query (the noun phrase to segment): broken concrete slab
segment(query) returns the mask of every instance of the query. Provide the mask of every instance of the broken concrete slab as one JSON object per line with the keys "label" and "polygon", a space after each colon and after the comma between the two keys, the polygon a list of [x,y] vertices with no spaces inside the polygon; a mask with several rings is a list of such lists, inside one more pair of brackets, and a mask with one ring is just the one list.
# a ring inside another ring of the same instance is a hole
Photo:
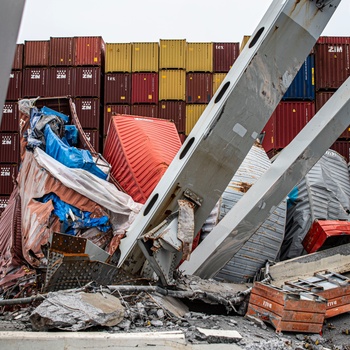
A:
{"label": "broken concrete slab", "polygon": [[197,327],[197,329],[200,333],[204,334],[207,339],[208,343],[230,343],[238,341],[243,338],[242,337],[237,330],[227,330],[209,329]]}
{"label": "broken concrete slab", "polygon": [[189,308],[180,300],[172,297],[170,296],[163,296],[159,294],[153,294],[152,297],[157,303],[157,304],[163,308],[173,316],[180,318],[184,317],[185,314],[189,312]]}

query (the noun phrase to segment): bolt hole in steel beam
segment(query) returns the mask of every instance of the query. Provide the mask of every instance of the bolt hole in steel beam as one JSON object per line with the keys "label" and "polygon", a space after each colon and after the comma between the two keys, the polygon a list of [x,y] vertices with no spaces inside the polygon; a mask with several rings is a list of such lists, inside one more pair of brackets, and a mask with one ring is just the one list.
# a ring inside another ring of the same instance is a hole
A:
{"label": "bolt hole in steel beam", "polygon": [[229,80],[228,82],[225,83],[223,87],[220,91],[215,99],[214,103],[218,103],[221,99],[227,90],[230,84]]}
{"label": "bolt hole in steel beam", "polygon": [[195,140],[195,139],[193,136],[187,143],[180,155],[180,160],[184,158],[189,150],[193,144]]}
{"label": "bolt hole in steel beam", "polygon": [[259,32],[257,32],[252,40],[249,45],[249,48],[252,48],[256,43],[260,37],[264,30],[264,27],[261,28],[257,31]]}
{"label": "bolt hole in steel beam", "polygon": [[156,202],[159,196],[159,195],[157,192],[152,198],[147,206],[144,211],[143,215],[146,216],[148,215],[153,206]]}

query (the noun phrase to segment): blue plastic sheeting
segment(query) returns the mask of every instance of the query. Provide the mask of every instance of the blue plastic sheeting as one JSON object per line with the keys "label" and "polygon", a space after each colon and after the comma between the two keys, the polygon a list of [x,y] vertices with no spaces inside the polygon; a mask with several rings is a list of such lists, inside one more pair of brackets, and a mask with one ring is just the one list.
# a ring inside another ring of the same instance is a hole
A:
{"label": "blue plastic sheeting", "polygon": [[67,141],[70,146],[77,145],[78,141],[78,130],[75,125],[65,125],[65,137]]}
{"label": "blue plastic sheeting", "polygon": [[41,113],[45,115],[54,115],[60,117],[64,122],[66,125],[69,121],[69,116],[66,115],[62,113],[56,111],[45,106],[40,109]]}
{"label": "blue plastic sheeting", "polygon": [[68,143],[65,139],[61,140],[51,129],[49,125],[46,125],[44,133],[46,142],[46,148],[45,152],[52,157],[61,163],[70,168],[78,168],[83,169],[93,174],[102,179],[106,180],[107,176],[101,169],[97,167],[93,160],[92,156],[90,152],[86,150],[81,150],[74,147],[70,147]]}
{"label": "blue plastic sheeting", "polygon": [[67,234],[74,235],[81,229],[86,228],[90,228],[95,227],[101,231],[106,232],[110,229],[109,220],[108,216],[103,216],[99,218],[91,218],[91,212],[82,211],[75,207],[61,200],[57,195],[53,193],[49,193],[40,198],[36,200],[42,203],[45,203],[51,200],[53,204],[54,208],[53,212],[59,219],[63,224],[62,231]]}
{"label": "blue plastic sheeting", "polygon": [[292,206],[296,204],[298,197],[299,193],[298,192],[298,186],[294,187],[292,191],[288,194],[287,203],[287,207],[288,209],[292,207]]}

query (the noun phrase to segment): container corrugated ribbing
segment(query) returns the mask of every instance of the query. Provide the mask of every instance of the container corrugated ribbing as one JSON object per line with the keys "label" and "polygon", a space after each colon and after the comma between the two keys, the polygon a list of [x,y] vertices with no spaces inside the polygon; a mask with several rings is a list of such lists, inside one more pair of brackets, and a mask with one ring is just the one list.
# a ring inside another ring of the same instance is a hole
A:
{"label": "container corrugated ribbing", "polygon": [[80,97],[100,97],[101,91],[100,87],[101,77],[101,67],[84,66],[86,67],[79,67],[73,68],[75,71],[75,77],[76,81],[75,86],[75,96]]}
{"label": "container corrugated ribbing", "polygon": [[74,43],[72,37],[50,37],[49,64],[51,66],[72,66],[74,62]]}
{"label": "container corrugated ribbing", "polygon": [[229,71],[239,55],[239,43],[234,42],[230,43],[213,43],[213,72],[218,73],[226,73]]}
{"label": "container corrugated ribbing", "polygon": [[213,96],[217,90],[220,86],[222,82],[225,78],[227,74],[228,73],[214,73],[213,76]]}
{"label": "container corrugated ribbing", "polygon": [[150,43],[144,42],[146,43],[132,43],[132,72],[158,72],[159,68],[159,44],[156,42],[148,42]]}
{"label": "container corrugated ribbing", "polygon": [[19,134],[17,133],[4,132],[0,132],[0,158],[1,162],[6,163],[18,163],[19,157]]}
{"label": "container corrugated ribbing", "polygon": [[175,125],[168,121],[162,119],[148,118],[137,116],[114,116],[112,119],[103,154],[105,158],[112,166],[112,174],[125,191],[137,202],[144,203],[152,192],[172,161],[181,146],[181,143]]}
{"label": "container corrugated ribbing", "polygon": [[5,195],[7,195],[11,194],[14,186],[14,182],[16,179],[18,172],[18,165],[16,164],[5,164],[1,163],[0,166],[0,194]]}
{"label": "container corrugated ribbing", "polygon": [[158,103],[158,73],[132,73],[132,94],[131,102],[132,104],[141,103],[148,103],[153,104]]}
{"label": "container corrugated ribbing", "polygon": [[186,66],[186,72],[213,72],[213,43],[187,43]]}
{"label": "container corrugated ribbing", "polygon": [[23,69],[23,62],[24,48],[24,44],[17,44],[16,47],[15,54],[12,66],[12,70],[19,70]]}
{"label": "container corrugated ribbing", "polygon": [[16,101],[20,98],[22,97],[22,83],[23,75],[22,71],[16,71],[12,70],[10,74],[6,99],[8,101]]}
{"label": "container corrugated ribbing", "polygon": [[350,160],[350,141],[342,140],[337,140],[330,148],[334,150],[343,156],[346,160],[348,163]]}
{"label": "container corrugated ribbing", "polygon": [[104,135],[107,135],[110,120],[113,115],[121,114],[125,114],[130,115],[131,113],[131,106],[129,105],[111,105],[109,104],[104,107],[104,111],[103,130]]}
{"label": "container corrugated ribbing", "polygon": [[18,106],[17,102],[13,102],[7,101],[4,104],[2,112],[2,118],[1,122],[0,131],[6,131],[15,132],[19,130],[19,119]]}
{"label": "container corrugated ribbing", "polygon": [[89,129],[83,129],[84,133],[87,139],[93,147],[98,154],[99,151],[99,139],[100,135],[99,130]]}
{"label": "container corrugated ribbing", "polygon": [[100,66],[104,64],[105,52],[105,44],[103,38],[98,36],[92,37],[74,37],[74,66]]}
{"label": "container corrugated ribbing", "polygon": [[159,73],[159,100],[181,100],[185,101],[186,89],[186,72],[183,70],[161,70]]}
{"label": "container corrugated ribbing", "polygon": [[213,95],[212,90],[213,88],[212,73],[187,73],[186,78],[186,102],[191,104],[196,103],[209,103]]}
{"label": "container corrugated ribbing", "polygon": [[183,101],[163,101],[159,103],[159,108],[158,117],[160,118],[169,120],[175,123],[176,126],[179,133],[185,133],[186,129],[186,103]]}
{"label": "container corrugated ribbing", "polygon": [[105,104],[111,104],[115,103],[126,104],[131,104],[131,92],[132,88],[131,79],[131,73],[106,73],[104,79],[104,100]]}
{"label": "container corrugated ribbing", "polygon": [[202,114],[205,109],[207,105],[208,104],[187,104],[186,107],[186,135],[190,135],[189,134]]}
{"label": "container corrugated ribbing", "polygon": [[173,40],[168,40],[160,39],[159,54],[159,69],[186,69],[186,50],[187,44],[185,39]]}
{"label": "container corrugated ribbing", "polygon": [[158,105],[154,104],[137,104],[131,106],[131,114],[133,115],[137,115],[141,116],[157,118],[158,116]]}
{"label": "container corrugated ribbing", "polygon": [[0,216],[5,209],[9,202],[10,196],[8,195],[2,196],[4,195],[0,195]]}
{"label": "container corrugated ribbing", "polygon": [[75,74],[74,68],[68,67],[50,67],[48,73],[48,86],[47,88],[48,92],[48,96],[61,96],[74,95],[75,91],[75,81],[74,72]]}
{"label": "container corrugated ribbing", "polygon": [[33,67],[31,66],[41,67],[48,66],[49,62],[49,41],[25,41],[24,46],[24,66],[27,67]]}
{"label": "container corrugated ribbing", "polygon": [[47,96],[48,72],[48,68],[34,67],[32,68],[25,68],[23,71],[23,86],[22,93],[23,97],[35,97],[39,96],[43,97]]}
{"label": "container corrugated ribbing", "polygon": [[91,97],[86,97],[84,98],[75,98],[74,101],[76,108],[77,115],[81,124],[82,128],[93,129],[100,129],[100,99]]}
{"label": "container corrugated ribbing", "polygon": [[128,43],[106,43],[105,62],[105,72],[131,72],[132,44]]}

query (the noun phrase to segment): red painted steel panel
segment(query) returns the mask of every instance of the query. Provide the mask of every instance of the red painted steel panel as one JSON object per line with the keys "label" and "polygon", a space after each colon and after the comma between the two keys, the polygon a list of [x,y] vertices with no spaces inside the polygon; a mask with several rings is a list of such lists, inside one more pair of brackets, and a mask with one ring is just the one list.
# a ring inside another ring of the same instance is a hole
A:
{"label": "red painted steel panel", "polygon": [[181,143],[174,123],[162,119],[150,118],[145,118],[138,116],[123,116],[119,115],[113,117],[110,125],[110,129],[106,139],[104,151],[104,156],[108,162],[112,165],[112,174],[120,184],[125,191],[137,202],[144,203],[153,190],[168,167],[181,146]]}
{"label": "red painted steel panel", "polygon": [[25,68],[23,71],[23,86],[22,93],[23,97],[35,97],[40,96],[42,97],[47,96],[48,74],[48,68],[42,68],[38,67],[36,68]]}
{"label": "red painted steel panel", "polygon": [[99,130],[95,130],[83,129],[84,133],[87,139],[91,144],[97,153],[99,152]]}
{"label": "red painted steel panel", "polygon": [[0,194],[4,195],[8,195],[12,193],[14,186],[14,182],[16,179],[18,172],[18,165],[16,164],[0,164]]}
{"label": "red painted steel panel", "polygon": [[77,98],[73,101],[75,102],[77,115],[81,124],[83,128],[95,129],[99,129],[100,125],[100,100],[97,98]]}
{"label": "red painted steel panel", "polygon": [[163,101],[159,103],[159,107],[158,116],[160,118],[169,120],[174,122],[176,126],[179,133],[185,133],[186,129],[186,103],[183,101]]}
{"label": "red painted steel panel", "polygon": [[6,100],[11,101],[16,101],[20,98],[22,97],[22,83],[23,75],[22,71],[11,71],[11,73],[9,79],[9,83],[7,93]]}
{"label": "red painted steel panel", "polygon": [[158,117],[158,105],[145,104],[143,105],[141,104],[131,105],[131,114],[134,115],[149,117],[156,118]]}
{"label": "red painted steel panel", "polygon": [[100,87],[101,79],[101,67],[77,67],[72,69],[76,70],[75,71],[75,77],[76,81],[75,86],[75,91],[74,95],[78,97],[100,97],[101,91],[101,85]]}
{"label": "red painted steel panel", "polygon": [[121,103],[122,104],[131,104],[131,73],[109,73],[105,74],[104,83],[104,100],[105,104]]}
{"label": "red painted steel panel", "polygon": [[0,162],[3,163],[18,163],[19,157],[19,134],[17,133],[10,133],[0,132]]}
{"label": "red painted steel panel", "polygon": [[144,103],[149,103],[154,104],[158,103],[158,73],[132,73],[132,97],[131,104]]}
{"label": "red painted steel panel", "polygon": [[99,66],[103,65],[104,61],[105,49],[105,45],[104,41],[102,37],[96,36],[98,37],[74,37],[74,49],[75,53],[74,58],[74,66]]}
{"label": "red painted steel panel", "polygon": [[0,217],[2,213],[5,209],[9,202],[10,196],[6,195],[4,196],[0,195]]}
{"label": "red painted steel panel", "polygon": [[57,96],[65,96],[74,94],[75,90],[75,77],[72,75],[76,72],[72,68],[68,67],[51,67],[48,71],[47,95],[52,97]]}
{"label": "red painted steel panel", "polygon": [[213,93],[213,78],[212,73],[187,73],[186,78],[186,102],[191,104],[196,103],[209,103],[212,97]]}
{"label": "red painted steel panel", "polygon": [[213,43],[213,69],[214,73],[228,72],[237,58],[239,54],[239,43],[235,43]]}
{"label": "red painted steel panel", "polygon": [[50,42],[48,41],[25,41],[24,46],[24,66],[27,67],[38,66],[36,67],[48,66],[49,62],[49,46]]}
{"label": "red painted steel panel", "polygon": [[24,48],[24,44],[17,44],[13,63],[12,66],[12,70],[22,70],[23,68],[23,64]]}
{"label": "red painted steel panel", "polygon": [[50,38],[49,61],[49,66],[73,66],[74,54],[73,37],[52,37]]}
{"label": "red painted steel panel", "polygon": [[131,106],[129,105],[109,105],[109,104],[104,107],[103,129],[104,136],[105,135],[107,135],[109,124],[112,116],[119,114],[125,114],[130,115],[131,113]]}
{"label": "red painted steel panel", "polygon": [[264,127],[262,131],[261,138],[261,143],[264,149],[267,153],[274,149],[274,129],[275,119],[274,115],[272,115]]}
{"label": "red painted steel panel", "polygon": [[343,156],[346,160],[348,163],[350,160],[350,141],[337,140],[330,148],[334,150]]}
{"label": "red painted steel panel", "polygon": [[2,114],[2,119],[0,129],[0,131],[7,131],[18,132],[19,128],[19,115],[18,106],[17,102],[10,102],[6,101],[4,104]]}
{"label": "red painted steel panel", "polygon": [[315,46],[315,81],[316,91],[324,89],[338,89],[342,84],[350,75],[350,37],[321,37],[317,42]]}

